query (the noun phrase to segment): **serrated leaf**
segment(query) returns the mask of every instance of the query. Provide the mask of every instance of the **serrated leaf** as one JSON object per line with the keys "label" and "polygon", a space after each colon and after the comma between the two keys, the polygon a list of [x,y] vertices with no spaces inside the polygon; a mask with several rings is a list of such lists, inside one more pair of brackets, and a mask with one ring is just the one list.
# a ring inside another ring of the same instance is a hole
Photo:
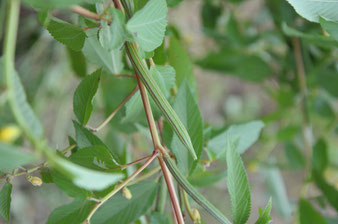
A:
{"label": "serrated leaf", "polygon": [[133,185],[128,187],[132,195],[132,199],[128,199],[123,196],[121,191],[118,193],[99,208],[97,212],[92,216],[91,223],[93,224],[112,223],[127,224],[131,223],[136,220],[147,211],[153,204],[158,186],[157,182],[151,181],[145,181],[138,184]]}
{"label": "serrated leaf", "polygon": [[135,13],[132,18],[128,21],[127,26],[127,30],[133,35],[135,40],[139,45],[142,50],[147,51],[152,51],[161,45],[164,37],[165,30],[167,23],[167,5],[165,0],[149,0],[143,8]]}
{"label": "serrated leaf", "polygon": [[324,217],[317,211],[315,209],[307,200],[303,199],[301,199],[299,203],[299,214],[300,224],[325,224],[327,223]]}
{"label": "serrated leaf", "polygon": [[115,49],[121,47],[126,38],[127,33],[125,21],[125,17],[121,11],[116,9],[112,9],[111,12],[112,12],[113,20],[111,25],[110,26],[110,30],[112,34],[112,41],[111,45],[112,49]]}
{"label": "serrated leaf", "polygon": [[101,45],[101,44],[97,38],[97,29],[93,28],[94,29],[89,30],[86,32],[88,37],[86,38],[82,51],[87,59],[88,60],[93,63],[100,67],[101,67],[106,71],[112,74],[119,74],[123,67],[120,65],[122,64],[121,59],[121,54],[120,50],[116,50],[111,53]]}
{"label": "serrated leaf", "polygon": [[17,73],[15,71],[11,74],[6,74],[7,78],[6,77],[8,91],[7,89],[8,98],[12,111],[16,119],[20,126],[24,131],[26,135],[30,140],[35,141],[41,141],[43,138],[43,130],[41,125],[27,101],[25,92]]}
{"label": "serrated leaf", "polygon": [[241,154],[247,150],[251,146],[256,142],[259,137],[261,131],[265,124],[261,121],[253,121],[245,124],[235,125],[230,126],[227,130],[216,136],[211,139],[208,144],[207,148],[214,153],[216,158],[220,158],[225,156],[226,151],[227,141],[228,140],[227,136],[229,136],[232,141],[238,141],[237,148],[236,147],[237,152]]}
{"label": "serrated leaf", "polygon": [[80,51],[83,47],[86,36],[86,34],[82,31],[81,27],[71,24],[56,18],[54,18],[49,20],[48,24],[47,29],[52,36],[58,41],[63,44],[75,51]]}
{"label": "serrated leaf", "polygon": [[0,171],[7,172],[24,165],[32,163],[36,161],[37,160],[36,156],[30,153],[25,152],[21,149],[14,146],[5,144],[0,142]]}
{"label": "serrated leaf", "polygon": [[271,216],[270,215],[272,204],[272,200],[270,197],[269,201],[264,210],[259,209],[259,216],[256,222],[254,223],[257,224],[269,224],[272,220]]}
{"label": "serrated leaf", "polygon": [[85,77],[87,73],[87,70],[85,58],[82,52],[80,51],[75,51],[69,48],[67,48],[67,52],[69,57],[70,65],[73,70],[78,77]]}
{"label": "serrated leaf", "polygon": [[66,224],[64,223],[80,224],[85,220],[91,209],[95,204],[97,202],[86,200],[87,201],[76,199],[69,204],[61,206],[53,210],[53,211],[49,216],[47,223],[48,224]]}
{"label": "serrated leaf", "polygon": [[[166,97],[167,98],[170,94],[170,90],[175,84],[175,70],[170,66],[155,66],[150,69],[150,73],[152,77],[156,82]],[[126,104],[126,113],[122,120],[122,123],[127,122],[133,123],[143,121],[146,119],[143,105],[140,93],[138,90],[134,95]],[[159,110],[154,101],[150,98],[150,102],[155,118],[159,114]]]}
{"label": "serrated leaf", "polygon": [[91,113],[93,109],[92,101],[97,91],[99,82],[100,80],[101,70],[97,70],[90,75],[84,78],[76,89],[74,94],[73,103],[73,109],[75,114],[82,125],[86,125],[90,117]]}
{"label": "serrated leaf", "polygon": [[181,86],[177,93],[173,107],[177,114],[180,119],[186,128],[188,132],[192,142],[195,152],[197,156],[197,160],[194,160],[188,151],[184,150],[185,147],[176,134],[173,137],[171,145],[171,148],[170,148],[176,157],[178,166],[182,173],[185,174],[192,173],[196,166],[197,162],[201,155],[203,142],[203,124],[201,115],[199,109],[198,105],[195,100],[193,95],[187,83],[184,81]]}
{"label": "serrated leaf", "polygon": [[183,80],[187,80],[188,83],[191,88],[194,95],[197,96],[197,85],[193,70],[193,65],[187,52],[182,45],[179,40],[177,40],[174,36],[170,36],[170,43],[168,51],[168,59],[169,63],[176,71],[176,83],[178,87],[180,86],[183,81]]}
{"label": "serrated leaf", "polygon": [[159,87],[151,76],[147,68],[143,62],[138,55],[136,46],[132,43],[127,43],[126,47],[129,58],[133,64],[138,76],[142,81],[152,97],[155,102],[175,132],[182,142],[190,152],[195,160],[197,157],[194,150],[190,137],[186,129],[169,103],[166,99]]}
{"label": "serrated leaf", "polygon": [[11,196],[12,190],[12,184],[8,183],[6,183],[2,188],[0,194],[0,215],[8,222],[9,222],[10,214]]}
{"label": "serrated leaf", "polygon": [[244,224],[248,219],[250,214],[251,206],[251,198],[249,186],[247,177],[244,166],[239,154],[231,141],[228,138],[227,145],[227,154],[226,158],[227,164],[227,183],[228,189],[230,196],[231,201],[232,215],[234,224]]}
{"label": "serrated leaf", "polygon": [[338,2],[333,0],[287,0],[294,8],[298,14],[310,21],[315,22],[319,22],[319,17],[322,17],[328,20],[337,21],[338,21],[338,13],[337,15],[338,7]]}
{"label": "serrated leaf", "polygon": [[[69,159],[73,162],[79,165],[81,165],[87,168],[95,170],[100,170],[102,171],[110,169],[115,169],[119,168],[119,167],[110,153],[107,148],[101,145],[96,145],[89,147],[80,149],[75,153],[70,156]],[[116,170],[120,172],[120,169]]]}

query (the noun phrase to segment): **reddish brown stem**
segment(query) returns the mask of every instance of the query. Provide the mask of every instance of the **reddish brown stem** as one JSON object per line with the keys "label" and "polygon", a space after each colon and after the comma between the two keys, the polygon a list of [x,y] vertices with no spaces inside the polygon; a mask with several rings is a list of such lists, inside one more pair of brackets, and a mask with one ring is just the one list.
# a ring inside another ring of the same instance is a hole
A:
{"label": "reddish brown stem", "polygon": [[150,156],[146,156],[132,162],[122,165],[120,168],[122,170],[128,167],[129,166],[136,164],[142,161],[151,157],[153,155],[148,155]]}

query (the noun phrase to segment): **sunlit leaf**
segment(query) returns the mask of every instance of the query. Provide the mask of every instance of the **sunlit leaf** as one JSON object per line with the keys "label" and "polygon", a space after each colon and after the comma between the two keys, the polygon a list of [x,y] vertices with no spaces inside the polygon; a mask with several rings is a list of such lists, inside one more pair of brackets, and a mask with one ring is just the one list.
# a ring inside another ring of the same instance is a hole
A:
{"label": "sunlit leaf", "polygon": [[126,29],[125,18],[121,11],[116,9],[112,9],[112,13],[113,19],[112,23],[110,26],[110,30],[112,34],[112,38],[111,47],[113,49],[115,49],[122,46],[122,45],[125,40],[127,33]]}
{"label": "sunlit leaf", "polygon": [[228,190],[230,195],[232,212],[233,222],[236,224],[244,224],[248,219],[250,214],[251,206],[251,198],[249,186],[247,177],[244,166],[239,154],[236,149],[232,142],[228,142],[231,140],[228,140],[227,145],[228,145],[227,150],[227,154],[226,158],[227,162],[227,182]]}
{"label": "sunlit leaf", "polygon": [[86,34],[82,31],[81,27],[71,24],[59,19],[55,18],[54,18],[50,20],[49,20],[48,24],[47,29],[52,36],[58,41],[63,44],[75,51],[78,51],[82,49],[86,36]]}
{"label": "sunlit leaf", "polygon": [[150,0],[143,8],[135,13],[132,18],[128,21],[127,26],[127,30],[134,36],[135,40],[144,51],[151,51],[160,46],[163,40],[164,36],[165,28],[167,24],[167,5],[165,0]]}
{"label": "sunlit leaf", "polygon": [[270,214],[272,205],[272,200],[270,197],[269,201],[264,210],[263,210],[259,208],[259,216],[256,222],[254,223],[257,224],[269,224],[272,220],[272,218]]}

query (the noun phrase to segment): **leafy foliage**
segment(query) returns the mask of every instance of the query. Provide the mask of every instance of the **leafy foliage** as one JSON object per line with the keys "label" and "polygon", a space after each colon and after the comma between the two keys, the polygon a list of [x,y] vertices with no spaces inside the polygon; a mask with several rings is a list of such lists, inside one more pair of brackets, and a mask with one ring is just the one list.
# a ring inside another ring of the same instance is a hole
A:
{"label": "leafy foliage", "polygon": [[8,222],[9,222],[10,214],[11,195],[12,193],[12,184],[6,183],[2,188],[0,192],[0,215]]}
{"label": "leafy foliage", "polygon": [[248,181],[243,163],[237,151],[232,142],[228,138],[227,149],[227,184],[229,191],[231,202],[233,221],[235,224],[239,224],[246,223],[250,215],[251,203],[250,191]]}

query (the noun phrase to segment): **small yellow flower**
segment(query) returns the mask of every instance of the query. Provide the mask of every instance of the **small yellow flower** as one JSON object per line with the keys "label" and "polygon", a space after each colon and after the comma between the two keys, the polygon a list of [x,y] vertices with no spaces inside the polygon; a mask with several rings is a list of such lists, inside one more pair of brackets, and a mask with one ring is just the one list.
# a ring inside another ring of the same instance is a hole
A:
{"label": "small yellow flower", "polygon": [[15,141],[20,135],[21,134],[21,130],[15,125],[9,125],[0,129],[0,141],[6,143],[11,143]]}
{"label": "small yellow flower", "polygon": [[132,198],[132,194],[130,190],[126,187],[125,186],[122,190],[122,194],[126,199],[130,200]]}
{"label": "small yellow flower", "polygon": [[257,172],[258,168],[258,166],[257,162],[253,161],[248,164],[247,168],[249,172],[253,173]]}
{"label": "small yellow flower", "polygon": [[192,214],[193,218],[192,216],[194,223],[196,223],[196,224],[201,222],[201,217],[199,211],[195,208],[192,209]]}
{"label": "small yellow flower", "polygon": [[28,179],[29,182],[34,186],[41,186],[43,182],[41,179],[41,178],[34,176],[30,176]]}

